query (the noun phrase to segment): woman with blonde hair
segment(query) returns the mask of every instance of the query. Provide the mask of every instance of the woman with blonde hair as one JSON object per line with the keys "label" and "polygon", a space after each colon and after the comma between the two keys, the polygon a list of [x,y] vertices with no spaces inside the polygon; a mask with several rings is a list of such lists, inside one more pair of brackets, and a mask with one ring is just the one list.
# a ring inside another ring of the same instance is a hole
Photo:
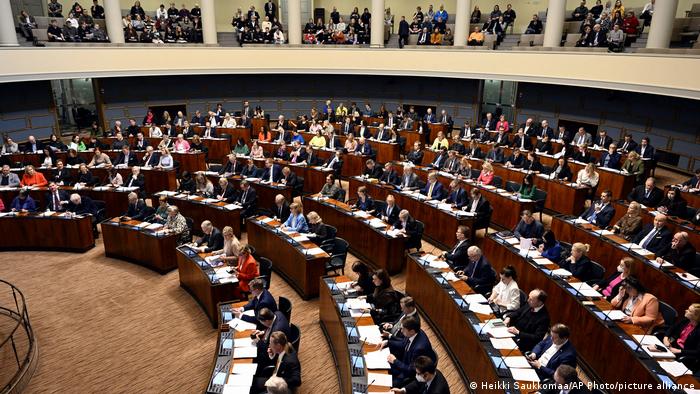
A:
{"label": "woman with blonde hair", "polygon": [[622,167],[621,170],[624,173],[635,175],[635,180],[637,184],[641,184],[643,180],[644,176],[644,163],[639,154],[635,151],[628,153],[627,158]]}
{"label": "woman with blonde hair", "polygon": [[160,148],[161,155],[158,166],[155,168],[164,169],[172,169],[174,166],[174,161],[172,157],[168,148],[167,147],[164,147]]}
{"label": "woman with blonde hair", "polygon": [[627,211],[624,216],[617,221],[613,226],[612,231],[618,234],[627,240],[632,240],[642,228],[641,205],[634,201],[629,204]]}
{"label": "woman with blonde hair", "polygon": [[596,165],[593,163],[588,163],[585,167],[578,172],[576,181],[579,186],[586,186],[594,188],[598,185],[599,179],[599,175],[596,169]]}
{"label": "woman with blonde hair", "polygon": [[477,180],[477,182],[483,185],[489,185],[492,183],[494,176],[494,171],[492,166],[491,163],[485,162],[482,165],[482,167],[481,172]]}
{"label": "woman with blonde hair", "polygon": [[567,258],[559,263],[559,266],[571,272],[574,277],[584,282],[593,279],[592,262],[586,255],[591,247],[587,244],[577,242],[572,245],[571,250],[571,255]]}
{"label": "woman with blonde hair", "polygon": [[222,234],[224,238],[223,248],[219,250],[212,252],[212,255],[216,257],[221,261],[228,265],[236,265],[238,261],[238,257],[241,250],[241,245],[239,240],[234,233],[232,226],[225,226],[222,231]]}
{"label": "woman with blonde hair", "polygon": [[195,177],[196,193],[203,196],[210,197],[214,195],[214,188],[213,184],[204,174],[200,172]]}
{"label": "woman with blonde hair", "polygon": [[689,368],[695,367],[696,369],[692,371],[696,373],[697,367],[696,361],[700,353],[700,330],[698,330],[698,324],[700,321],[700,303],[693,303],[684,311],[684,317],[674,324],[671,322],[665,322],[671,325],[663,338],[663,342],[666,347],[679,358],[686,356]]}

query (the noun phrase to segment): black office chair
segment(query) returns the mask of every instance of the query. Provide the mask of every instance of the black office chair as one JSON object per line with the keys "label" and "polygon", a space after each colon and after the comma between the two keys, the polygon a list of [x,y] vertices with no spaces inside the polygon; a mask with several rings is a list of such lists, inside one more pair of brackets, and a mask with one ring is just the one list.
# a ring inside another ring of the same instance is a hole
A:
{"label": "black office chair", "polygon": [[542,221],[542,215],[544,208],[547,196],[547,192],[544,191],[540,189],[535,188],[534,198],[535,202],[533,210],[535,212],[539,212],[540,221]]}
{"label": "black office chair", "polygon": [[289,322],[291,322],[292,305],[291,301],[288,298],[281,296],[278,299],[278,310],[286,317]]}
{"label": "black office chair", "polygon": [[480,177],[481,170],[472,168],[471,171],[471,177],[474,179],[478,179],[479,175]]}
{"label": "black office chair", "polygon": [[269,289],[271,280],[272,268],[272,261],[267,258],[263,257],[259,257],[257,260],[259,265],[259,270],[260,276],[257,277],[263,279],[265,289]]}
{"label": "black office chair", "polygon": [[215,172],[219,172],[222,168],[223,167],[221,164],[215,163],[210,163],[208,167],[208,171]]}
{"label": "black office chair", "polygon": [[144,221],[148,221],[145,219],[152,217],[155,213],[155,208],[147,206],[144,210]]}
{"label": "black office chair", "polygon": [[520,186],[521,185],[516,182],[512,181],[507,181],[506,184],[505,190],[509,192],[516,192],[519,190]]}
{"label": "black office chair", "polygon": [[192,240],[194,224],[194,220],[193,219],[189,217],[185,217],[186,223],[189,230],[189,236],[186,242],[191,242]]}
{"label": "black office chair", "polygon": [[304,182],[304,177],[298,176],[297,177],[297,184],[294,186],[293,191],[293,197],[300,196],[304,195],[303,194]]}
{"label": "black office chair", "polygon": [[528,295],[521,289],[519,289],[519,300],[520,306],[524,306],[527,302],[528,298]]}
{"label": "black office chair", "polygon": [[333,245],[331,254],[330,252],[331,257],[325,266],[325,271],[327,276],[331,271],[337,275],[339,269],[344,276],[344,270],[346,262],[349,245],[347,241],[342,238],[334,238],[332,245]]}
{"label": "black office chair", "polygon": [[345,202],[346,195],[346,191],[344,189],[340,189],[338,200],[341,202]]}
{"label": "black office chair", "polygon": [[290,336],[288,340],[291,344],[295,351],[298,353],[299,351],[301,335],[299,327],[294,324],[290,324]]}
{"label": "black office chair", "polygon": [[596,262],[592,261],[591,262],[591,277],[587,279],[589,280],[587,281],[591,281],[595,280],[597,282],[603,279],[605,275],[605,268],[600,264]]}
{"label": "black office chair", "polygon": [[665,332],[671,325],[675,323],[678,314],[676,310],[666,302],[659,300],[659,311],[664,319],[664,323],[653,330],[652,334],[658,337],[662,340]]}
{"label": "black office chair", "polygon": [[256,212],[256,216],[267,216],[271,218],[275,215],[274,214],[270,209],[264,208],[257,208]]}
{"label": "black office chair", "polygon": [[250,254],[253,255],[256,260],[258,260],[258,258],[255,247],[252,245],[248,244],[248,246],[250,250]]}
{"label": "black office chair", "polygon": [[500,188],[503,182],[502,178],[499,176],[494,176],[493,179],[492,183],[494,187]]}

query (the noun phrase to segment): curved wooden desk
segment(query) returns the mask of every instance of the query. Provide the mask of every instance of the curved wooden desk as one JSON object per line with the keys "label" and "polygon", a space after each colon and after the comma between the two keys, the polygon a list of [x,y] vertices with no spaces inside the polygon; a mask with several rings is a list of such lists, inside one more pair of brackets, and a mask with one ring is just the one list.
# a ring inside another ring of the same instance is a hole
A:
{"label": "curved wooden desk", "polygon": [[[130,191],[122,188],[102,187],[87,187],[76,189],[71,186],[61,186],[60,189],[70,194],[75,193],[89,197],[94,200],[100,200],[105,202],[105,215],[109,217],[122,215],[128,210],[128,195]],[[48,202],[46,198],[49,189],[46,186],[41,188],[33,188],[29,189],[29,194],[36,202],[37,208],[41,210],[47,206]],[[19,193],[20,188],[4,188],[0,190],[0,197],[8,206]]]}
{"label": "curved wooden desk", "polygon": [[[696,249],[700,248],[700,225],[696,225],[691,222],[681,218],[672,216],[667,216],[668,219],[666,225],[672,233],[683,231],[688,233],[689,241]],[[612,201],[612,204],[615,209],[615,215],[611,221],[610,225],[614,224],[625,215],[629,206],[628,202],[624,200]],[[641,216],[644,225],[653,223],[654,215],[652,212],[658,212],[653,208],[648,207],[645,209],[641,209]],[[687,198],[688,193],[684,194]]]}
{"label": "curved wooden desk", "polygon": [[348,242],[353,253],[376,268],[386,269],[391,276],[403,271],[405,243],[405,237],[394,237],[386,233],[389,225],[385,223],[380,227],[373,227],[369,221],[374,218],[370,215],[365,219],[356,215],[347,204],[331,199],[318,199],[318,194],[310,197],[305,197],[303,201],[305,213],[316,211],[322,218],[324,223],[332,225],[338,230],[337,235]]}
{"label": "curved wooden desk", "polygon": [[227,203],[219,201],[215,202],[201,196],[180,194],[173,192],[163,191],[155,194],[158,196],[166,195],[170,204],[177,206],[183,216],[193,218],[193,232],[201,234],[201,223],[206,220],[211,221],[214,226],[221,230],[226,226],[232,226],[235,235],[239,238],[241,237],[241,208],[229,209]]}
{"label": "curved wooden desk", "polygon": [[151,269],[161,274],[166,273],[177,267],[176,250],[179,234],[167,234],[137,227],[145,223],[135,220],[120,222],[119,218],[112,218],[101,223],[101,227],[106,256],[133,262]]}
{"label": "curved wooden desk", "polygon": [[0,250],[51,250],[83,252],[93,248],[95,244],[92,228],[92,216],[73,216],[69,214],[48,213],[3,213],[0,217]]}
{"label": "curved wooden desk", "polygon": [[[256,191],[257,197],[257,206],[260,208],[271,208],[275,203],[275,196],[279,194],[283,195],[288,202],[292,200],[292,188],[279,183],[271,183],[263,182],[256,178],[248,178],[250,186]],[[230,184],[240,193],[240,183],[245,178],[239,175],[235,175],[227,178]],[[218,180],[221,176],[217,173],[211,172],[206,172],[206,176],[214,185],[218,185]],[[174,190],[172,189],[161,189],[164,190]]]}
{"label": "curved wooden desk", "polygon": [[285,279],[299,294],[303,299],[307,300],[318,296],[319,292],[319,278],[325,275],[325,263],[331,258],[328,254],[317,248],[316,244],[308,240],[302,240],[298,242],[293,239],[302,235],[297,233],[286,233],[278,229],[282,223],[265,216],[261,216],[247,221],[248,243],[256,248],[256,255],[268,258],[272,261],[274,270]]}
{"label": "curved wooden desk", "polygon": [[194,299],[198,302],[206,314],[214,328],[217,326],[217,304],[224,302],[228,302],[241,299],[241,295],[237,279],[221,279],[217,274],[223,270],[222,276],[226,277],[225,271],[228,267],[222,266],[217,268],[213,267],[203,258],[209,254],[199,253],[188,246],[184,245],[177,248],[177,264],[180,283],[180,286],[190,293]]}
{"label": "curved wooden desk", "polygon": [[[670,379],[657,362],[642,355],[636,341],[630,336],[645,334],[641,328],[630,324],[616,323],[604,318],[601,310],[611,309],[610,304],[603,299],[595,301],[583,296],[569,285],[576,279],[568,281],[552,276],[550,270],[557,267],[553,264],[541,266],[531,260],[527,260],[519,254],[517,249],[506,242],[489,235],[484,241],[483,251],[497,272],[508,265],[513,265],[517,270],[519,287],[524,290],[541,289],[548,293],[547,305],[552,321],[567,324],[573,330],[570,339],[575,346],[578,353],[606,383],[627,382],[652,385],[655,389],[645,390],[645,392],[663,393],[668,391],[656,387],[663,379]],[[689,374],[677,379],[671,379],[680,383],[693,383],[697,388],[700,383]],[[624,390],[611,390],[615,392],[627,392]]]}

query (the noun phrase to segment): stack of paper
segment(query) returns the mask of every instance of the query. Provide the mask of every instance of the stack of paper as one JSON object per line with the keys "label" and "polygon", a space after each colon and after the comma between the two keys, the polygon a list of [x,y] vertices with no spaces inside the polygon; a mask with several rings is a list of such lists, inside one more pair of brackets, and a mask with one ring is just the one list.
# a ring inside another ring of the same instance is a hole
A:
{"label": "stack of paper", "polygon": [[234,347],[238,348],[239,347],[249,347],[254,346],[253,339],[249,337],[242,337],[240,338],[236,338],[234,342]]}
{"label": "stack of paper", "polygon": [[549,259],[543,258],[539,257],[541,258],[534,258],[533,261],[537,264],[542,266],[552,264],[552,263]]}
{"label": "stack of paper", "polygon": [[697,283],[699,279],[698,277],[689,273],[685,272],[678,272],[676,273],[682,280],[687,281],[693,283]]}
{"label": "stack of paper", "polygon": [[384,387],[388,388],[392,387],[392,374],[381,374],[369,372],[367,379],[368,383],[373,382],[370,387]]}
{"label": "stack of paper", "polygon": [[633,335],[633,337],[637,343],[641,344],[641,347],[646,353],[655,358],[675,358],[675,355],[671,352],[667,350],[665,351],[653,351],[649,349],[653,349],[657,346],[659,346],[667,349],[660,340],[656,337],[652,335]]}
{"label": "stack of paper", "polygon": [[228,204],[223,206],[224,209],[232,211],[233,210],[243,208],[239,205],[235,204]]}
{"label": "stack of paper", "polygon": [[507,357],[503,357],[505,365],[509,367],[510,368],[525,368],[530,369],[532,368],[529,363],[526,357],[522,356],[511,356]]}
{"label": "stack of paper", "polygon": [[396,229],[392,229],[387,231],[387,235],[392,237],[395,238],[402,234],[400,234],[400,230]]}
{"label": "stack of paper", "polygon": [[383,340],[381,333],[377,325],[370,325],[366,326],[358,326],[359,336],[364,339],[367,343],[378,344],[382,342]]}
{"label": "stack of paper", "polygon": [[442,274],[443,278],[447,279],[446,280],[454,282],[455,281],[459,281],[460,279],[456,277],[454,273],[452,272],[447,272]]}
{"label": "stack of paper", "polygon": [[587,297],[594,297],[598,298],[602,297],[602,294],[592,288],[591,286],[584,282],[579,282],[575,283],[570,283],[571,286],[584,296]]}
{"label": "stack of paper", "polygon": [[162,227],[163,227],[163,225],[158,223],[152,223],[154,224],[149,224],[146,228],[146,229],[155,231],[156,230]]}
{"label": "stack of paper", "polygon": [[452,211],[452,205],[448,203],[440,203],[437,205],[438,209],[439,209],[447,211]]}
{"label": "stack of paper", "polygon": [[387,360],[390,353],[390,349],[386,348],[379,351],[369,352],[364,356],[367,367],[367,369],[373,370],[374,369],[390,369],[390,365]]}
{"label": "stack of paper", "polygon": [[426,254],[418,258],[418,261],[423,262],[431,262],[435,260],[438,256],[431,254]]}
{"label": "stack of paper", "polygon": [[552,274],[556,276],[563,277],[568,277],[572,276],[572,273],[566,269],[560,268],[552,271]]}
{"label": "stack of paper", "polygon": [[249,358],[255,358],[257,355],[257,350],[258,350],[256,346],[251,346],[247,347],[235,347],[234,350],[234,359]]}
{"label": "stack of paper", "polygon": [[608,316],[609,319],[616,321],[622,320],[622,318],[626,316],[624,312],[620,310],[606,310],[608,311],[603,311],[604,314]]}
{"label": "stack of paper", "polygon": [[142,222],[135,226],[141,228],[145,228],[151,225],[151,223],[147,222]]}
{"label": "stack of paper", "polygon": [[491,307],[487,304],[474,303],[470,303],[469,306],[469,310],[473,312],[485,315],[491,315],[493,311],[492,311]]}
{"label": "stack of paper", "polygon": [[479,303],[487,303],[488,301],[483,295],[479,293],[474,293],[476,294],[472,294],[464,295],[463,298],[468,304]]}
{"label": "stack of paper", "polygon": [[293,240],[297,242],[304,242],[309,241],[309,238],[304,235],[300,235],[292,237]]}
{"label": "stack of paper", "polygon": [[659,365],[667,372],[674,377],[678,377],[684,375],[689,375],[693,372],[684,364],[677,361],[658,361]]}
{"label": "stack of paper", "polygon": [[255,324],[244,321],[238,318],[235,318],[226,323],[229,327],[230,327],[234,329],[239,332],[256,329],[257,326]]}
{"label": "stack of paper", "polygon": [[312,248],[306,249],[306,253],[309,255],[317,255],[326,253],[324,250],[318,247],[314,247],[316,248]]}
{"label": "stack of paper", "polygon": [[355,210],[354,215],[359,217],[362,218],[366,218],[370,216],[366,211],[363,211],[359,210],[361,211],[356,211]]}
{"label": "stack of paper", "polygon": [[584,219],[580,218],[577,218],[572,221],[572,222],[576,224],[585,224],[589,222]]}
{"label": "stack of paper", "polygon": [[380,219],[374,218],[372,219],[371,219],[369,223],[372,227],[377,228],[381,228],[386,227],[386,224]]}
{"label": "stack of paper", "polygon": [[275,219],[273,219],[269,217],[266,217],[260,220],[262,221],[260,222],[264,223],[268,223],[274,220]]}
{"label": "stack of paper", "polygon": [[429,266],[433,268],[440,269],[448,268],[449,266],[447,262],[442,260],[433,260],[433,261],[429,263]]}
{"label": "stack of paper", "polygon": [[372,309],[372,307],[365,299],[357,298],[346,299],[346,303],[350,309]]}
{"label": "stack of paper", "polygon": [[517,346],[513,339],[509,338],[490,338],[490,341],[492,345],[495,349],[504,350],[511,350],[517,347]]}
{"label": "stack of paper", "polygon": [[674,265],[664,260],[663,259],[662,263],[659,263],[655,260],[657,259],[648,259],[648,262],[654,266],[659,267],[671,267]]}

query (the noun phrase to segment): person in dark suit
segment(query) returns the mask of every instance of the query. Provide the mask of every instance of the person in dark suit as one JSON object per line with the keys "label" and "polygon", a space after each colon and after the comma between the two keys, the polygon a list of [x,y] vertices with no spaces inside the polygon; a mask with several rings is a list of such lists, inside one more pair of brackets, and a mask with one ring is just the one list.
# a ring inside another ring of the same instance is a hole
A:
{"label": "person in dark suit", "polygon": [[600,148],[608,149],[611,143],[612,144],[613,143],[613,139],[607,135],[607,131],[605,130],[600,130],[599,133],[598,137],[594,138],[593,142],[594,146],[596,146]]}
{"label": "person in dark suit", "polygon": [[132,174],[125,179],[124,184],[125,187],[137,187],[140,192],[143,192],[145,187],[145,179],[144,175],[140,171],[140,167],[136,166],[131,167]]}
{"label": "person in dark suit", "polygon": [[675,266],[687,271],[696,272],[700,267],[697,267],[695,263],[696,251],[695,247],[689,242],[689,236],[687,232],[681,231],[674,234],[669,251],[663,257],[657,257],[657,262],[662,263],[664,260],[669,262]]}
{"label": "person in dark suit", "polygon": [[234,187],[230,184],[226,178],[221,177],[219,180],[218,185],[215,189],[215,194],[217,199],[224,201],[228,203],[233,203],[236,198],[236,191]]}
{"label": "person in dark suit", "polygon": [[367,178],[377,179],[381,178],[383,174],[383,170],[381,166],[377,165],[374,160],[368,159],[366,162],[366,166],[363,172],[363,176]]}
{"label": "person in dark suit", "polygon": [[223,249],[224,241],[223,235],[220,230],[215,227],[209,220],[206,220],[201,223],[201,228],[204,235],[201,238],[194,242],[194,245],[199,252],[206,253]]}
{"label": "person in dark suit", "polygon": [[205,125],[205,127],[201,134],[202,138],[217,138],[217,134],[216,127],[212,127],[210,122],[206,120]]}
{"label": "person in dark suit", "polygon": [[556,179],[560,180],[567,181],[571,180],[573,176],[566,157],[559,157],[557,161],[557,165],[553,168],[551,173],[549,175],[550,179]]}
{"label": "person in dark suit", "polygon": [[148,140],[144,137],[143,133],[139,132],[138,132],[134,146],[134,150],[137,151],[145,151],[146,149],[150,144]]}
{"label": "person in dark suit", "polygon": [[621,152],[625,153],[635,151],[638,145],[636,141],[634,141],[633,136],[630,134],[626,134],[623,138],[623,139],[619,141],[617,145],[619,146]]}
{"label": "person in dark suit", "polygon": [[402,388],[391,388],[392,393],[419,394],[450,394],[449,386],[444,376],[436,367],[435,363],[429,357],[423,356],[419,356],[415,358],[413,365],[415,369],[416,379],[407,384]]}
{"label": "person in dark suit", "polygon": [[228,154],[228,160],[221,168],[218,172],[219,175],[227,176],[240,174],[243,168],[243,165],[239,164],[237,160],[237,157],[235,153]]}
{"label": "person in dark suit", "polygon": [[397,339],[404,338],[402,331],[402,322],[409,317],[414,317],[420,321],[420,316],[417,311],[416,304],[412,297],[406,296],[400,299],[401,314],[397,319],[390,323],[383,323],[380,327],[382,337],[386,339]]}
{"label": "person in dark suit", "polygon": [[612,193],[610,190],[606,190],[601,193],[600,200],[593,203],[580,217],[585,220],[601,228],[606,228],[610,225],[611,221],[615,214],[615,208],[611,205]]}
{"label": "person in dark suit", "polygon": [[134,192],[130,192],[128,196],[128,207],[127,211],[123,216],[125,220],[134,220],[145,221],[147,214],[147,206],[144,200],[139,198],[138,194]]}
{"label": "person in dark suit", "polygon": [[465,149],[464,155],[468,157],[478,159],[482,158],[483,154],[480,147],[473,138],[470,142],[469,147]]}
{"label": "person in dark suit", "polygon": [[299,184],[299,180],[296,174],[288,167],[283,167],[281,177],[278,182],[282,183],[284,185],[291,187],[293,191]]}
{"label": "person in dark suit", "polygon": [[519,128],[517,129],[522,129],[525,135],[529,137],[537,137],[537,133],[538,129],[532,118],[528,118],[525,123],[520,124]]}
{"label": "person in dark suit", "polygon": [[663,191],[656,186],[654,177],[648,177],[644,185],[640,185],[636,187],[628,194],[627,199],[629,201],[635,201],[645,206],[656,208],[663,198]]}
{"label": "person in dark suit", "polygon": [[620,153],[617,152],[617,146],[614,142],[608,145],[607,151],[602,154],[600,159],[597,164],[602,167],[614,169],[619,170],[621,165],[620,161],[621,157]]}
{"label": "person in dark suit", "polygon": [[204,124],[205,119],[204,117],[199,110],[196,110],[196,111],[192,118],[191,119],[190,123],[193,124],[197,125]]}
{"label": "person in dark suit", "polygon": [[674,324],[671,324],[667,330],[663,339],[663,343],[668,349],[678,357],[685,357],[684,363],[695,373],[698,369],[698,359],[700,356],[700,329],[698,329],[700,320],[700,303],[693,303],[684,311],[684,317]]}
{"label": "person in dark suit", "polygon": [[141,165],[148,168],[157,166],[160,161],[160,153],[154,150],[153,146],[148,146],[144,155],[142,159]]}
{"label": "person in dark suit", "polygon": [[514,149],[527,150],[527,151],[531,150],[532,146],[530,137],[526,135],[523,129],[521,128],[514,137],[511,146]]}
{"label": "person in dark suit", "polygon": [[371,145],[366,138],[362,137],[358,138],[358,143],[357,148],[354,153],[357,155],[367,156],[374,157],[374,153]]}
{"label": "person in dark suit", "polygon": [[640,154],[640,157],[644,160],[650,160],[655,158],[655,149],[650,144],[650,139],[647,137],[643,137],[640,144],[636,147],[635,151]]}
{"label": "person in dark suit", "polygon": [[409,36],[410,32],[409,31],[409,25],[407,21],[405,20],[405,16],[402,16],[399,25],[398,33],[399,37],[399,48],[403,48],[406,43],[407,43]]}
{"label": "person in dark suit", "polygon": [[43,151],[43,143],[39,141],[36,140],[35,136],[31,135],[30,135],[27,142],[25,143],[23,147],[22,152],[27,153],[39,153]]}
{"label": "person in dark suit", "polygon": [[273,154],[273,158],[278,159],[285,161],[288,161],[290,157],[288,152],[287,151],[287,147],[286,143],[282,143],[277,150],[275,150]]}
{"label": "person in dark suit", "polygon": [[640,245],[643,248],[652,252],[658,256],[664,256],[669,251],[672,238],[672,233],[666,226],[667,217],[663,214],[659,214],[654,217],[654,224],[647,224],[637,236],[633,239],[633,243]]}
{"label": "person in dark suit", "polygon": [[543,138],[539,139],[535,147],[535,152],[538,153],[542,153],[551,154],[553,150],[553,146],[548,136]]}
{"label": "person in dark suit", "polygon": [[498,131],[498,133],[492,136],[491,141],[494,145],[494,147],[504,147],[509,145],[508,133],[507,135],[503,126],[501,126]]}
{"label": "person in dark suit", "polygon": [[386,204],[381,212],[377,212],[380,216],[382,220],[393,226],[398,220],[401,209],[395,203],[394,195],[390,194],[386,198]]}
{"label": "person in dark suit", "polygon": [[567,145],[571,143],[572,139],[571,133],[567,130],[565,126],[559,126],[558,130],[559,131],[555,134],[554,139],[561,142],[562,144]]}
{"label": "person in dark suit", "polygon": [[[496,130],[497,119],[494,119],[493,114],[489,112],[490,113],[486,113],[486,115],[483,121],[482,122],[482,129],[487,132],[487,131],[492,130]],[[488,133],[485,134],[488,135]]]}
{"label": "person in dark suit", "polygon": [[241,192],[240,192],[236,201],[240,203],[243,207],[243,210],[240,215],[244,218],[254,215],[257,209],[257,195],[255,189],[252,188],[247,180],[242,180],[240,184]]}
{"label": "person in dark suit", "polygon": [[577,363],[576,358],[576,350],[569,341],[570,331],[566,325],[560,324],[556,324],[550,328],[550,336],[544,339],[533,348],[532,352],[527,355],[530,365],[534,368],[541,379],[553,378],[554,372],[560,365],[564,364],[575,368]]}
{"label": "person in dark suit", "polygon": [[91,215],[95,218],[97,215],[97,208],[95,204],[91,198],[86,196],[82,196],[76,193],[70,195],[70,202],[68,205],[67,210],[77,215]]}
{"label": "person in dark suit", "polygon": [[281,311],[273,311],[267,308],[262,308],[257,316],[259,330],[255,330],[251,335],[258,349],[257,359],[261,361],[262,364],[266,364],[269,358],[267,351],[270,345],[270,338],[274,332],[281,332],[288,336],[290,335],[290,323]]}
{"label": "person in dark suit", "polygon": [[278,164],[275,164],[272,158],[267,158],[265,162],[265,169],[261,178],[262,181],[267,182],[275,182],[273,183],[279,182],[282,177],[282,173],[281,168]]}
{"label": "person in dark suit", "polygon": [[541,123],[541,127],[538,130],[538,137],[542,138],[546,137],[545,136],[549,138],[550,140],[554,138],[554,131],[549,125],[547,120],[543,120]]}
{"label": "person in dark suit", "polygon": [[371,138],[376,140],[379,141],[388,141],[391,137],[391,133],[387,130],[385,130],[384,123],[381,123],[378,127],[376,134],[372,137]]}
{"label": "person in dark suit", "polygon": [[578,146],[578,151],[574,154],[573,159],[574,160],[586,164],[594,160],[590,152],[585,144],[582,144]]}
{"label": "person in dark suit", "polygon": [[65,166],[62,160],[57,160],[56,164],[56,168],[53,172],[52,176],[50,177],[50,181],[56,182],[59,185],[70,185],[72,177],[69,169],[65,167]]}
{"label": "person in dark suit", "polygon": [[48,186],[49,190],[46,194],[45,199],[47,203],[47,209],[54,212],[58,212],[65,211],[67,205],[69,201],[69,196],[67,192],[58,188],[58,183],[51,181]]}
{"label": "person in dark suit", "polygon": [[403,190],[413,190],[418,188],[419,184],[418,182],[419,180],[418,176],[413,172],[413,166],[406,164],[408,165],[404,165],[403,174],[400,181],[399,187]]}
{"label": "person in dark suit", "polygon": [[421,327],[420,321],[414,317],[407,317],[402,322],[402,333],[404,337],[400,339],[391,339],[383,341],[381,345],[382,348],[387,347],[391,350],[388,359],[390,366],[391,364],[390,372],[392,376],[393,387],[403,387],[408,382],[412,381],[415,375],[415,368],[414,364],[417,358],[424,355],[434,362],[436,356],[429,339]]}
{"label": "person in dark suit", "polygon": [[[276,312],[278,310],[276,301],[269,291],[265,287],[265,282],[261,279],[257,278],[250,281],[249,284],[251,295],[250,301],[242,307],[232,309],[234,316],[244,321],[258,325],[257,317],[264,307]],[[243,311],[253,310],[255,316],[244,315]]]}
{"label": "person in dark suit", "polygon": [[437,172],[430,172],[428,175],[427,182],[421,193],[426,196],[430,199],[441,200],[444,198],[444,189],[441,183],[438,181]]}
{"label": "person in dark suit", "polygon": [[442,148],[431,163],[427,165],[427,167],[437,169],[441,169],[445,164],[448,158],[448,152],[447,148]]}
{"label": "person in dark suit", "polygon": [[394,170],[392,162],[387,162],[384,166],[384,170],[382,174],[379,178],[380,183],[393,185],[397,185],[400,183],[400,179],[398,173]]}
{"label": "person in dark suit", "polygon": [[[264,361],[264,357],[258,361],[259,366],[273,366],[271,376],[275,376],[283,379],[286,383],[289,390],[293,391],[301,385],[301,367],[296,352],[289,341],[286,335],[280,331],[276,331],[271,334],[267,353],[268,359]],[[260,376],[257,372],[253,384],[255,389],[250,391],[260,393],[265,390],[265,383],[270,376],[264,375]]]}
{"label": "person in dark suit", "polygon": [[686,181],[682,184],[682,191],[687,192],[695,192],[697,193],[700,189],[700,168],[699,168],[695,170],[695,176],[692,177]]}
{"label": "person in dark suit", "polygon": [[357,190],[358,197],[356,202],[353,207],[354,208],[363,211],[373,211],[374,207],[374,202],[372,198],[368,195],[366,186],[360,186]]}
{"label": "person in dark suit", "polygon": [[485,160],[494,163],[502,163],[504,162],[504,158],[503,149],[499,146],[494,146],[487,154],[484,159]]}
{"label": "person in dark suit", "polygon": [[270,211],[273,213],[273,217],[277,218],[279,221],[284,222],[286,221],[290,214],[289,204],[284,196],[280,194],[275,196],[275,204],[271,207]]}
{"label": "person in dark suit", "polygon": [[687,211],[687,204],[686,200],[682,198],[680,190],[676,187],[672,187],[667,193],[665,198],[659,203],[657,209],[658,211],[667,215],[676,217],[685,218]]}
{"label": "person in dark suit", "polygon": [[534,152],[528,152],[525,161],[523,162],[522,169],[531,172],[540,173],[543,171],[543,167],[537,156]]}
{"label": "person in dark suit", "polygon": [[128,145],[124,145],[119,155],[112,165],[116,167],[116,166],[131,167],[136,165],[136,154],[132,152]]}
{"label": "person in dark suit", "polygon": [[468,254],[470,230],[468,226],[461,225],[457,227],[456,236],[457,241],[454,247],[448,251],[443,252],[442,256],[449,265],[454,269],[457,267],[465,267],[469,264]]}
{"label": "person in dark suit", "polygon": [[522,168],[525,162],[525,157],[519,149],[513,149],[512,154],[505,159],[505,166],[508,168]]}
{"label": "person in dark suit", "polygon": [[459,179],[453,179],[450,184],[450,191],[444,201],[446,203],[452,204],[456,208],[460,209],[468,203],[468,196],[466,191],[462,187],[462,181]]}
{"label": "person in dark suit", "polygon": [[558,263],[560,267],[571,272],[572,276],[582,281],[586,281],[594,279],[599,280],[603,278],[593,278],[593,273],[591,260],[586,256],[591,246],[576,241],[571,247],[571,254],[566,259],[562,260]]}
{"label": "person in dark suit", "polygon": [[560,394],[564,393],[569,394],[590,394],[591,392],[585,384],[579,380],[576,368],[564,364],[557,366],[553,376],[554,384],[552,388],[546,388],[540,391],[541,394]]}
{"label": "person in dark suit", "polygon": [[468,263],[464,268],[458,269],[455,273],[459,279],[466,281],[469,286],[476,291],[482,294],[485,294],[490,291],[496,280],[496,272],[483,254],[480,248],[476,246],[470,246],[467,251],[468,257]]}
{"label": "person in dark suit", "polygon": [[423,158],[424,154],[421,147],[421,143],[418,141],[416,141],[412,150],[407,154],[406,159],[408,161],[414,164],[415,165],[421,165],[422,163]]}
{"label": "person in dark suit", "polygon": [[490,202],[482,196],[478,188],[472,188],[470,192],[471,198],[469,202],[462,208],[464,211],[471,212],[475,213],[477,218],[476,222],[477,228],[489,224],[486,222],[488,219],[488,215],[491,210]]}
{"label": "person in dark suit", "polygon": [[405,244],[405,249],[410,249],[414,248],[420,251],[422,233],[420,231],[418,222],[411,216],[408,210],[404,209],[399,212],[398,220],[394,223],[393,228],[399,230],[399,234],[406,237]]}
{"label": "person in dark suit", "polygon": [[[449,150],[447,159],[444,163],[443,170],[452,174],[457,173],[460,167],[460,159],[457,155],[457,150]],[[464,146],[460,144],[458,145],[464,149]]]}
{"label": "person in dark suit", "polygon": [[246,164],[241,171],[241,176],[244,177],[256,177],[258,171],[258,167],[256,166],[255,165],[253,160],[251,159],[246,160]]}
{"label": "person in dark suit", "polygon": [[533,213],[529,210],[522,210],[521,220],[516,226],[513,231],[515,237],[520,238],[540,239],[544,232],[544,228],[542,224],[534,218]]}
{"label": "person in dark suit", "polygon": [[504,324],[508,327],[508,331],[515,336],[515,340],[520,350],[524,353],[532,350],[536,344],[540,342],[547,333],[550,325],[550,318],[545,304],[548,294],[540,289],[533,289],[528,296],[527,303],[516,310],[512,312],[508,312],[504,320]]}

